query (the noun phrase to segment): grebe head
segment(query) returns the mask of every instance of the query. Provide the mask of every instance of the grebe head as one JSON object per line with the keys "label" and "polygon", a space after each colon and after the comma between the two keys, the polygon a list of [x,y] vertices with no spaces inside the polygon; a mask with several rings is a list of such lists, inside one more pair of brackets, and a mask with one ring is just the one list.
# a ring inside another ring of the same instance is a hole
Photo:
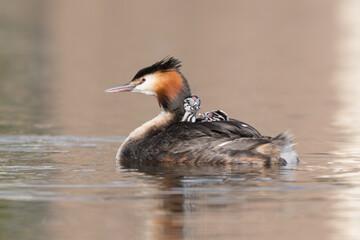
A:
{"label": "grebe head", "polygon": [[187,81],[180,71],[181,63],[180,61],[172,57],[166,58],[148,67],[144,68],[137,72],[133,79],[129,83],[116,87],[105,90],[105,92],[138,92],[156,96],[160,106],[166,111],[177,111],[184,112],[184,107],[183,102],[185,98],[191,94],[189,86]]}

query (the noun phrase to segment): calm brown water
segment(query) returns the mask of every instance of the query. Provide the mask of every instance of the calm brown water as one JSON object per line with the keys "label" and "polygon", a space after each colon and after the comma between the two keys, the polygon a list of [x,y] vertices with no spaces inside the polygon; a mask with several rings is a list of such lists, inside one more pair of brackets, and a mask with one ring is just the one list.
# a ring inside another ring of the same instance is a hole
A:
{"label": "calm brown water", "polygon": [[[199,1],[171,3],[167,1],[45,1],[41,0],[27,1],[0,0],[0,239],[275,239],[358,239],[360,232],[360,129],[358,125],[360,118],[360,24],[358,16],[360,6],[357,0],[331,1]],[[152,97],[135,94],[104,94],[104,89],[129,81],[137,70],[169,55],[183,60],[183,71],[195,93],[202,98],[202,110],[223,109],[233,117],[250,123],[266,135],[275,135],[288,129],[294,133],[301,162],[294,170],[273,169],[247,173],[235,167],[154,168],[127,169],[115,163],[114,157],[117,149],[129,132],[158,113],[157,103]]]}

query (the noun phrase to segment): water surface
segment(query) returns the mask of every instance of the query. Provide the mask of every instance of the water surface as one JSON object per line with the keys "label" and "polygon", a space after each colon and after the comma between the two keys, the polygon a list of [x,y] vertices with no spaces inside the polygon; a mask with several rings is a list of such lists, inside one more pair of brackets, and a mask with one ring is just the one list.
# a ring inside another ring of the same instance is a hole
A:
{"label": "water surface", "polygon": [[[356,239],[359,234],[360,201],[359,127],[359,78],[360,40],[357,1],[291,1],[271,3],[267,1],[216,1],[184,3],[165,3],[161,1],[136,1],[128,3],[105,1],[2,1],[0,11],[0,208],[0,239]],[[274,135],[289,129],[294,133],[301,164],[295,169],[267,169],[252,171],[236,167],[166,167],[144,166],[134,169],[123,167],[114,160],[116,151],[131,130],[155,116],[159,110],[154,98],[135,94],[104,94],[104,89],[129,81],[137,70],[170,54],[183,60],[183,72],[188,79],[194,93],[202,98],[203,112],[214,109],[223,109],[232,117],[251,123],[265,135]]]}

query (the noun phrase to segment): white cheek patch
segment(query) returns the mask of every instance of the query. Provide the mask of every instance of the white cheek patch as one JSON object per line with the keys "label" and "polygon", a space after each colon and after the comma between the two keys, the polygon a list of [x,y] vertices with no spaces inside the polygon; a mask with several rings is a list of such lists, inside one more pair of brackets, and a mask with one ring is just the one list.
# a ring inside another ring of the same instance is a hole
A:
{"label": "white cheek patch", "polygon": [[156,81],[156,77],[152,74],[148,75],[146,75],[143,77],[145,80],[146,81],[142,83],[133,89],[132,92],[138,92],[143,93],[147,95],[155,95],[155,88],[154,86]]}

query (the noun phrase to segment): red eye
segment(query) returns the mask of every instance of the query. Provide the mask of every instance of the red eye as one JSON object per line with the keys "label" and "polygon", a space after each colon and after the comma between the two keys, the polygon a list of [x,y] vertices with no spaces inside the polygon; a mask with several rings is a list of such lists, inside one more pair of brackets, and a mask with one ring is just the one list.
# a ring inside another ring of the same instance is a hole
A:
{"label": "red eye", "polygon": [[142,83],[146,81],[145,77],[144,79],[143,77],[141,80]]}

